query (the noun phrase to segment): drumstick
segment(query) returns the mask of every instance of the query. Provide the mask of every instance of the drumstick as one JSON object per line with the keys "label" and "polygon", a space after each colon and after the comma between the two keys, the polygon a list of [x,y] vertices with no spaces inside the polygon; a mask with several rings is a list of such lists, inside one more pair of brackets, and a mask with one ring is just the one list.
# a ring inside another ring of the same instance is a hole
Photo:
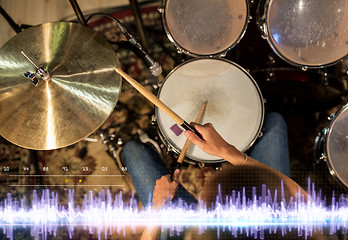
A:
{"label": "drumstick", "polygon": [[[175,170],[180,168],[186,153],[191,143],[192,142],[188,139],[186,139],[186,141],[182,150],[177,160],[176,167],[175,165]],[[195,123],[199,123],[200,122],[202,117],[207,104],[207,101],[205,101],[202,105],[202,106],[199,113],[198,114],[195,120]]]}
{"label": "drumstick", "polygon": [[153,94],[139,83],[131,77],[121,69],[116,67],[115,71],[119,74],[129,83],[137,90],[146,98],[161,110],[186,130],[189,130],[193,132],[199,137],[202,139],[202,137],[198,132],[197,130],[192,127],[178,115],[161,101]]}

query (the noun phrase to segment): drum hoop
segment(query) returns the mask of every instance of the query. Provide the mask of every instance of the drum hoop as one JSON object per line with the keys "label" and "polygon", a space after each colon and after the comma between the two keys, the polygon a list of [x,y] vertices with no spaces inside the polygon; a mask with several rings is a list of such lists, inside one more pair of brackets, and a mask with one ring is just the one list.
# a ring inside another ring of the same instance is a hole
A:
{"label": "drum hoop", "polygon": [[342,185],[348,189],[348,182],[342,180],[342,179],[337,173],[329,155],[328,154],[328,141],[327,141],[330,136],[332,131],[332,127],[335,121],[342,111],[344,111],[347,107],[348,109],[348,104],[345,104],[344,106],[340,108],[341,109],[337,111],[334,116],[331,120],[328,128],[327,129],[324,141],[324,150],[326,158],[326,162],[329,169],[330,174]]}
{"label": "drum hoop", "polygon": [[162,20],[165,31],[168,38],[175,46],[177,49],[179,53],[183,53],[190,56],[195,57],[222,57],[226,56],[227,52],[236,46],[240,41],[243,37],[247,29],[248,24],[250,20],[250,10],[249,1],[245,0],[246,6],[246,20],[244,24],[243,29],[234,43],[233,43],[227,48],[217,53],[213,54],[202,54],[194,53],[185,48],[175,41],[173,37],[170,32],[169,28],[167,27],[166,12],[165,10],[167,5],[168,0],[162,0],[162,4],[160,12],[162,16]]}
{"label": "drum hoop", "polygon": [[[261,117],[258,129],[255,135],[252,140],[245,149],[241,150],[243,152],[247,151],[255,142],[258,138],[260,135],[262,128],[264,120],[264,116],[265,114],[263,97],[260,89],[256,82],[253,78],[245,69],[238,65],[238,64],[226,59],[222,58],[216,58],[212,57],[214,58],[194,58],[186,61],[182,63],[177,66],[172,70],[170,72],[164,79],[159,88],[157,94],[157,98],[158,98],[165,83],[174,72],[182,66],[194,61],[207,60],[212,60],[223,61],[228,63],[236,67],[248,76],[248,77],[253,84],[259,94],[261,110]],[[174,153],[180,154],[180,151],[170,143],[170,140],[166,139],[166,135],[161,128],[162,127],[158,124],[157,124],[159,130],[163,137],[171,148]],[[221,163],[227,161],[223,159],[213,160],[205,160],[188,157],[188,158],[198,162],[209,163]],[[155,106],[155,115],[156,119],[158,119],[159,113],[159,108]]]}
{"label": "drum hoop", "polygon": [[348,55],[348,54],[337,60],[326,64],[312,65],[306,65],[300,64],[289,59],[278,49],[276,45],[271,39],[272,38],[273,40],[272,34],[270,34],[269,24],[267,24],[268,19],[270,18],[269,15],[270,3],[274,1],[272,0],[267,0],[266,4],[265,5],[266,10],[263,17],[261,21],[263,26],[262,25],[263,32],[265,35],[264,37],[268,43],[268,44],[273,51],[274,52],[283,60],[291,65],[305,69],[315,69],[332,66],[344,60]]}

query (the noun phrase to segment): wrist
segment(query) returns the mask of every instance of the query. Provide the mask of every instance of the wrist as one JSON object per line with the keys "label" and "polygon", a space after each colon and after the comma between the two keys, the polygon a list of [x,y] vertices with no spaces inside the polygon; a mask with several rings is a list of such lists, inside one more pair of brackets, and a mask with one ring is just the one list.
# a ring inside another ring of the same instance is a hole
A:
{"label": "wrist", "polygon": [[237,148],[232,145],[228,144],[228,147],[224,148],[223,152],[222,150],[222,155],[223,159],[229,162],[234,165],[243,165],[246,161],[247,156],[243,153],[238,150]]}

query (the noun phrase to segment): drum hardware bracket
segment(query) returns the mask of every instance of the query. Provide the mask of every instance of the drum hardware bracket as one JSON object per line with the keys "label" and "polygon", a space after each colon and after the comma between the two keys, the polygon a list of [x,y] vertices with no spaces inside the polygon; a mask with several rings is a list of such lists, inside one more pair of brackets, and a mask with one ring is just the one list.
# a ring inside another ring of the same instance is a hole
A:
{"label": "drum hardware bracket", "polygon": [[322,160],[326,161],[327,160],[327,156],[326,155],[322,153],[319,159]]}
{"label": "drum hardware bracket", "polygon": [[266,25],[264,24],[266,23],[262,24],[259,26],[259,29],[261,33],[261,37],[266,40],[268,39],[268,34],[266,29],[267,29]]}
{"label": "drum hardware bracket", "polygon": [[23,73],[23,76],[28,78],[31,79],[32,83],[36,86],[38,85],[39,81],[36,76],[37,73],[30,73],[29,71],[25,71],[27,72]]}
{"label": "drum hardware bracket", "polygon": [[326,118],[330,121],[333,120],[335,118],[335,114],[331,114]]}
{"label": "drum hardware bracket", "polygon": [[159,7],[158,8],[158,12],[160,13],[164,13],[164,6],[163,5]]}
{"label": "drum hardware bracket", "polygon": [[172,150],[172,148],[169,144],[166,149],[166,153],[169,154]]}
{"label": "drum hardware bracket", "polygon": [[21,54],[33,65],[34,65],[37,70],[37,71],[35,74],[31,73],[28,71],[22,74],[26,77],[29,78],[30,78],[34,85],[37,86],[39,82],[39,81],[36,77],[37,73],[44,81],[48,81],[51,80],[51,77],[49,73],[42,67],[37,67],[39,66],[25,54],[23,50],[22,49]]}
{"label": "drum hardware bracket", "polygon": [[[103,141],[101,142],[107,146],[107,149],[115,160],[120,170],[123,171],[124,168],[125,170],[125,166],[122,163],[120,157],[120,152],[124,149],[121,147],[115,147],[112,143],[113,140],[115,140],[116,136],[115,132],[109,135],[102,133],[99,134],[102,140]],[[117,144],[119,145],[123,144],[123,143],[120,137],[117,140]]]}
{"label": "drum hardware bracket", "polygon": [[302,67],[301,68],[302,71],[307,71],[308,70],[308,66],[304,66]]}

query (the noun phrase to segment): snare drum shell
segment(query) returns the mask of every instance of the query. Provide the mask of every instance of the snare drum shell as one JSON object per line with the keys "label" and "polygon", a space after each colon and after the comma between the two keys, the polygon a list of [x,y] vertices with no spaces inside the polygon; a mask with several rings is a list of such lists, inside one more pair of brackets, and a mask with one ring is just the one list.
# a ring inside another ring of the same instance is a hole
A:
{"label": "snare drum shell", "polygon": [[[199,110],[202,103],[207,100],[207,106],[201,123],[211,122],[223,138],[241,151],[247,151],[260,135],[264,117],[264,105],[261,92],[251,75],[238,65],[226,59],[210,58],[194,58],[179,65],[169,73],[160,86],[157,97],[184,119],[189,122],[194,120]],[[180,153],[186,139],[183,133],[183,128],[177,137],[170,129],[176,123],[160,110],[156,106],[155,113],[160,134],[162,141],[176,153]],[[217,163],[226,161],[215,156],[209,155],[205,153],[197,147],[191,145],[186,155],[190,159],[198,162],[209,163]]]}
{"label": "snare drum shell", "polygon": [[230,49],[237,45],[244,35],[250,18],[249,0],[221,0],[215,1],[189,0],[162,0],[162,6],[158,9],[162,16],[163,25],[168,38],[175,46],[179,53],[183,53],[195,57],[224,57]]}
{"label": "snare drum shell", "polygon": [[330,117],[331,121],[328,127],[323,129],[323,130],[318,136],[316,140],[317,145],[314,147],[317,149],[324,150],[320,158],[325,160],[329,169],[330,174],[340,183],[348,189],[348,103],[335,114]]}

